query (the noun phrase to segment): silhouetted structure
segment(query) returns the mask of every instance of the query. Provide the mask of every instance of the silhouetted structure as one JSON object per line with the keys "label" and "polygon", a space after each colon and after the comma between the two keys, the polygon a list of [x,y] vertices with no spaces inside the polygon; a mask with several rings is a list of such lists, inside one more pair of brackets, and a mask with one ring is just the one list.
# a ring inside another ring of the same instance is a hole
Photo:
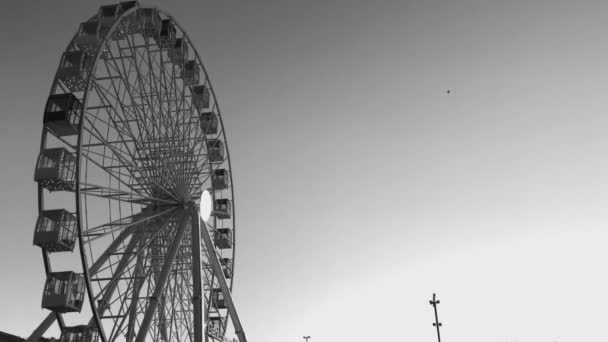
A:
{"label": "silhouetted structure", "polygon": [[438,341],[441,342],[440,333],[440,327],[443,325],[439,322],[438,317],[437,308],[437,304],[440,304],[440,301],[436,299],[436,295],[437,294],[433,293],[433,297],[431,301],[428,302],[433,306],[434,310],[435,318],[435,323],[433,323],[433,326],[435,326],[437,331],[437,333]]}

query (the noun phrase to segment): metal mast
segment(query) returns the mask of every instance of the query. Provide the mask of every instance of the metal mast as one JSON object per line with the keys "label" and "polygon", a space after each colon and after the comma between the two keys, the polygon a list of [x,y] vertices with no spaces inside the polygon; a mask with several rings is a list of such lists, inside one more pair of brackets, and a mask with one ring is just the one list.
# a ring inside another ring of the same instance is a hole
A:
{"label": "metal mast", "polygon": [[433,306],[434,310],[435,318],[435,323],[433,323],[433,326],[435,326],[437,331],[438,342],[441,342],[440,333],[440,327],[442,326],[442,322],[441,324],[438,319],[437,304],[440,304],[440,301],[436,299],[436,295],[437,294],[433,293],[433,298],[428,302]]}

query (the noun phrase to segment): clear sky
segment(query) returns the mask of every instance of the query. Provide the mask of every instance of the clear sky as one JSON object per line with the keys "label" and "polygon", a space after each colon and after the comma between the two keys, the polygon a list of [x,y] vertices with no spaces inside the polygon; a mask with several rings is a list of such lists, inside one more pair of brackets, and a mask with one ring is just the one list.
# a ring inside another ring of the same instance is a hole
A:
{"label": "clear sky", "polygon": [[[604,337],[608,281],[606,274],[608,205],[608,41],[608,3],[604,1],[479,0],[409,1],[314,0],[198,1],[142,1],[144,5],[157,6],[170,12],[190,35],[206,65],[218,97],[227,129],[236,187],[238,242],[234,296],[250,341],[273,342],[301,341],[302,335],[312,335],[311,342],[348,341],[434,341],[433,312],[428,300],[437,291],[444,341],[488,342],[589,341]],[[44,271],[39,250],[31,244],[37,210],[33,174],[42,124],[42,110],[59,57],[78,25],[104,1],[14,1],[0,12],[0,100],[3,106],[0,125],[1,188],[0,291],[0,329],[27,336],[46,314],[40,307]]]}

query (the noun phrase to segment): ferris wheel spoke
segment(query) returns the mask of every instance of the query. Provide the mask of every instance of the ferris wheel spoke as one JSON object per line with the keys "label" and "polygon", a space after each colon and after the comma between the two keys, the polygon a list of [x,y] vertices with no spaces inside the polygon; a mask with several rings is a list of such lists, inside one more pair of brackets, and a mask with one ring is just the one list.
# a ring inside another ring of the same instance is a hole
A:
{"label": "ferris wheel spoke", "polygon": [[[98,293],[103,293],[103,297],[100,302],[99,311],[100,309],[99,316],[103,318],[114,319],[114,327],[121,326],[124,324],[126,317],[132,311],[127,308],[125,304],[127,301],[127,295],[131,286],[137,281],[139,281],[141,277],[136,274],[140,273],[137,269],[142,267],[143,263],[141,259],[146,248],[144,248],[147,244],[141,246],[141,239],[138,240],[132,239],[126,249],[115,270],[112,279]],[[119,281],[124,279],[123,274],[127,275],[126,279],[130,280],[127,288],[123,294],[119,294],[118,298],[114,299],[109,305],[111,305],[116,302],[120,301],[117,315],[111,315],[107,317],[103,317],[103,312],[105,309],[100,305],[105,305],[108,309],[108,302],[116,289]],[[126,267],[130,260],[136,256],[137,258],[137,263],[127,268]],[[140,247],[138,253],[133,253],[134,245],[139,243]],[[115,336],[115,330],[113,330],[110,336]],[[142,283],[136,292],[139,293]],[[130,271],[135,268],[134,272]],[[148,278],[147,274],[144,278]],[[99,299],[99,295],[95,297]],[[121,319],[121,323],[117,322]]]}
{"label": "ferris wheel spoke", "polygon": [[[169,317],[170,317],[169,328],[169,333],[168,331],[169,336],[173,336],[175,333],[176,337],[176,340],[180,341],[180,336],[176,323],[176,319],[175,319],[177,314],[176,309],[176,304],[174,300],[172,300],[170,304],[171,306],[170,310],[171,310]],[[173,286],[173,293],[177,292],[176,291],[177,283],[178,282],[174,281]]]}
{"label": "ferris wheel spoke", "polygon": [[[120,177],[121,173],[113,171],[113,169],[126,169],[129,173],[131,179],[136,179],[140,184],[142,179],[150,180],[160,187],[144,169],[146,167],[141,167],[128,160],[136,160],[139,158],[134,158],[130,152],[126,154],[115,146],[114,147],[113,142],[108,142],[96,128],[90,129],[86,125],[83,129],[86,131],[103,145],[104,149],[111,151],[115,159],[104,154],[88,149],[83,155],[96,166],[107,173],[111,175],[132,190],[143,196],[143,195],[133,188]],[[91,154],[99,156],[103,158],[101,163],[92,158]],[[106,159],[110,161],[111,165],[104,166]],[[94,127],[92,122],[90,127]]]}
{"label": "ferris wheel spoke", "polygon": [[[92,87],[99,100],[100,104],[99,106],[95,106],[95,110],[103,110],[103,112],[107,114],[113,125],[106,124],[107,127],[113,127],[123,140],[129,140],[124,138],[124,134],[129,136],[127,137],[134,140],[138,138],[129,124],[133,122],[138,122],[138,118],[135,118],[131,112],[126,108],[117,89],[113,78],[110,78],[111,89],[107,89],[100,80],[93,80]],[[115,115],[119,120],[112,119],[112,115]],[[93,114],[97,120],[98,115]],[[119,127],[118,122],[123,125]]]}
{"label": "ferris wheel spoke", "polygon": [[[171,62],[166,62],[161,54],[158,66],[160,73],[157,83],[161,86],[161,90],[166,96],[166,111],[169,115],[165,116],[167,120],[166,124],[167,126],[166,134],[169,134],[173,137],[183,139],[184,137],[180,133],[177,119],[179,111],[178,100],[179,100],[178,93],[178,87],[176,81],[177,74],[175,74],[177,66]],[[169,74],[166,65],[171,65],[171,73]],[[183,87],[181,92],[183,95]]]}
{"label": "ferris wheel spoke", "polygon": [[[126,330],[126,341],[131,342],[135,336],[134,331],[134,327],[136,323],[137,319],[137,309],[139,301],[139,296],[145,282],[144,279],[146,279],[151,271],[151,267],[146,270],[146,274],[144,277],[144,267],[145,255],[143,254],[138,255],[135,271],[135,276],[143,276],[143,278],[136,279],[136,284],[132,293],[131,300],[128,310],[128,320]],[[118,332],[109,340],[112,342],[115,340],[118,335]]]}
{"label": "ferris wheel spoke", "polygon": [[[128,161],[130,156],[125,155],[119,150],[114,146],[106,142],[101,133],[93,126],[93,130],[87,130],[90,134],[103,143],[107,149],[113,152],[113,154],[117,159],[113,160],[121,164],[117,165],[112,165],[113,168],[118,167],[123,167],[127,169],[130,173],[132,177],[136,179],[141,186],[141,179],[146,180],[152,183],[157,186],[166,193],[174,197],[173,193],[154,180],[152,176],[134,163]],[[150,158],[135,158],[135,160],[140,160],[145,161]],[[137,177],[136,173],[140,173],[141,177]],[[100,166],[105,170],[109,167]],[[97,162],[96,165],[100,165]]]}
{"label": "ferris wheel spoke", "polygon": [[[136,89],[132,87],[129,80],[131,72],[131,65],[128,70],[124,62],[124,58],[121,58],[121,62],[120,65],[113,60],[113,64],[106,63],[106,67],[108,71],[111,67],[119,75],[124,75],[128,78],[122,77],[121,79],[125,89],[126,94],[128,94],[130,98],[130,102],[132,106],[134,115],[138,116],[137,124],[141,133],[146,133],[145,139],[147,139],[155,134],[149,130],[154,129],[158,130],[161,128],[157,125],[154,127],[155,122],[152,116],[148,122],[146,115],[142,113],[143,109],[140,109],[141,104],[136,101],[136,98],[148,99],[147,98],[142,90],[139,94],[135,94]],[[127,60],[131,61],[134,57],[133,51]],[[122,54],[122,50],[118,44],[121,57],[126,57]],[[151,114],[155,113],[151,110]]]}
{"label": "ferris wheel spoke", "polygon": [[[141,114],[138,108],[137,103],[133,98],[133,96],[129,90],[128,85],[128,81],[125,81],[121,76],[122,83],[124,86],[123,97],[127,94],[131,97],[131,108],[134,110],[130,113],[134,115],[134,118],[123,120],[123,122],[136,122],[138,129],[139,134],[145,133],[147,138],[151,134],[147,125],[140,123],[145,122],[145,115]],[[104,92],[107,102],[107,96],[113,98],[120,106],[122,112],[125,114],[131,112],[125,108],[126,106],[120,98],[121,97],[120,92],[113,79],[111,80],[112,88],[115,94],[111,94],[108,90]],[[155,169],[150,163],[149,165],[150,159],[141,154],[140,148],[135,150],[139,157],[133,159],[139,159],[142,163],[146,163],[150,169]],[[131,136],[137,141],[141,141],[141,137],[137,140],[129,124],[125,124],[125,128],[129,131]],[[105,65],[108,73],[111,73],[110,66],[106,61]],[[119,69],[118,65],[114,61],[114,68]],[[164,190],[167,191],[164,187],[160,187]],[[117,72],[121,75],[120,71]]]}
{"label": "ferris wheel spoke", "polygon": [[181,242],[185,229],[187,223],[183,213],[182,213],[174,236],[170,248],[167,253],[161,272],[158,276],[155,281],[154,291],[152,296],[149,300],[141,325],[135,340],[137,342],[143,342],[148,334],[148,330],[152,321],[152,319],[157,309],[158,299],[164,291],[165,287],[167,281]]}
{"label": "ferris wheel spoke", "polygon": [[[126,42],[127,42],[129,51],[131,51],[131,58],[129,61],[134,67],[136,71],[137,87],[133,87],[133,92],[146,102],[146,105],[154,112],[155,105],[152,99],[155,94],[152,89],[152,82],[150,82],[150,87],[148,90],[145,86],[145,81],[150,79],[154,74],[154,70],[148,64],[147,67],[148,72],[144,74],[141,69],[145,61],[143,58],[138,62],[137,58],[140,48],[135,48],[131,41],[132,38],[127,37]],[[160,130],[160,126],[158,124],[153,127],[156,131]],[[160,101],[158,109],[163,108]],[[147,40],[145,46],[147,50]],[[148,135],[153,137],[153,134]],[[121,49],[121,55],[123,50]],[[148,50],[148,55],[150,54]],[[158,94],[157,90],[156,94]]]}
{"label": "ferris wheel spoke", "polygon": [[[140,239],[135,234],[129,242],[118,264],[113,272],[113,277],[108,283],[104,290],[99,292],[99,294],[102,294],[101,300],[98,301],[97,313],[100,318],[103,318],[103,315],[107,309],[108,310],[111,304],[110,301],[118,285],[118,283],[126,269],[129,262],[131,261],[133,252]],[[132,281],[133,279],[129,273],[128,275]]]}
{"label": "ferris wheel spoke", "polygon": [[163,216],[175,210],[175,207],[170,207],[165,210],[155,213],[151,213],[141,212],[106,223],[94,227],[88,228],[83,232],[83,236],[89,238],[84,243],[89,243],[110,233],[111,233],[138,225]]}
{"label": "ferris wheel spoke", "polygon": [[[122,231],[119,235],[106,249],[95,262],[89,273],[94,274],[108,269],[111,265],[101,268],[105,264],[109,257],[117,248],[123,242],[125,238],[131,234],[136,230],[137,226],[133,226]],[[175,214],[167,215],[164,216],[162,221],[153,229],[147,229],[153,233],[143,242],[136,255],[142,254],[150,245],[154,239],[160,235],[169,227],[170,227],[172,222],[175,217]]]}
{"label": "ferris wheel spoke", "polygon": [[[120,136],[123,142],[131,142],[135,143],[140,141],[133,132],[127,122],[138,121],[133,119],[121,118],[121,122],[125,123],[123,129],[120,128],[116,120],[112,120],[112,125],[107,122],[100,120],[102,122],[108,127],[112,127]],[[132,160],[138,160],[143,163],[149,165],[144,165],[143,168],[154,170],[153,166],[149,164],[149,159],[142,155],[140,149],[135,148],[135,152],[131,151],[128,144],[124,143],[128,153],[128,155],[121,153],[117,154],[121,159],[128,158]],[[113,147],[111,143],[106,141],[101,133],[97,131],[98,132],[89,132],[98,140],[104,143],[104,145]],[[133,164],[130,165],[135,168],[143,175],[147,175],[147,173],[143,172],[141,168]],[[124,138],[123,134],[129,134],[128,139]],[[116,148],[111,148],[112,153],[116,153]],[[133,154],[138,153],[137,157]],[[112,97],[114,95],[107,94]]]}
{"label": "ferris wheel spoke", "polygon": [[[131,84],[130,78],[134,68],[136,71],[136,77],[139,82],[140,73],[136,65],[134,66],[131,62],[135,55],[134,51],[131,51],[131,56],[128,56],[129,68],[125,67],[125,59],[121,59],[120,64],[123,70],[118,72],[127,76],[127,78],[122,80],[126,91],[130,98],[131,107],[134,113],[139,119],[137,123],[140,133],[146,133],[145,137],[141,137],[145,140],[154,135],[153,131],[156,129],[154,120],[148,120],[146,115],[144,115],[145,110],[144,103],[139,103],[136,98],[147,100],[147,97],[140,93],[138,95],[136,86]],[[119,69],[119,65],[114,62],[114,68]],[[121,48],[118,53],[123,57],[123,51]],[[120,48],[119,42],[117,42],[117,43]]]}
{"label": "ferris wheel spoke", "polygon": [[[190,312],[192,311],[189,306],[191,302],[184,295],[184,287],[188,286],[187,280],[184,278],[182,273],[176,273],[174,276],[174,288],[172,292],[173,298],[173,309],[172,326],[175,330],[175,333],[182,336],[187,335],[189,340],[192,341],[192,332],[191,328],[188,324],[191,319]],[[183,306],[185,302],[187,306]]]}
{"label": "ferris wheel spoke", "polygon": [[106,186],[85,183],[81,183],[81,188],[80,190],[83,195],[113,200],[116,201],[137,204],[153,204],[156,202],[161,202],[167,204],[179,204],[174,200],[170,200],[149,196],[142,196],[138,194]]}
{"label": "ferris wheel spoke", "polygon": [[[134,99],[137,87],[133,88],[127,82],[123,80],[125,84],[125,88],[128,94],[131,98],[132,107],[136,115],[141,111],[136,109],[140,107]],[[154,130],[159,130],[154,127],[148,127],[144,121],[144,125],[140,125],[140,132],[146,132],[146,137],[144,141],[152,141],[155,139],[151,139]],[[121,59],[122,71],[125,73],[131,73],[131,63],[128,69],[125,65],[124,59]],[[135,65],[136,73],[138,81],[139,86],[142,86],[141,76],[139,70],[137,69],[137,65]],[[157,162],[155,164],[157,169],[163,170],[167,170],[167,164],[162,165]],[[144,91],[140,91],[140,96],[146,100],[148,96],[144,96]],[[129,61],[135,58],[136,53],[133,53]],[[148,162],[155,160],[154,158],[146,158]],[[119,67],[114,61],[114,66],[117,70]],[[151,120],[154,124],[155,120],[152,114]],[[138,120],[138,123],[143,121],[145,120]],[[154,129],[151,133],[150,128]],[[151,106],[151,105],[148,101],[148,105]],[[166,171],[162,172],[165,173]]]}
{"label": "ferris wheel spoke", "polygon": [[[120,323],[115,321],[110,336],[109,341],[115,341],[120,335],[124,334],[128,342],[132,338],[129,334],[132,334],[132,330],[137,322],[139,322],[137,315],[137,310],[140,292],[144,285],[144,281],[150,274],[151,270],[149,268],[144,274],[142,268],[143,264],[139,264],[140,255],[138,258],[139,269],[136,265],[134,278],[126,292],[131,291],[131,299],[127,308],[126,309],[125,314],[121,315]],[[126,294],[121,306],[121,311],[124,306],[126,298]],[[123,327],[126,321],[128,326]]]}
{"label": "ferris wheel spoke", "polygon": [[[133,191],[139,194],[137,195],[144,196],[136,190],[132,188],[132,186],[120,177],[120,174],[117,175],[116,172],[112,171],[109,166],[104,166],[90,156],[90,154],[99,154],[93,151],[83,151],[82,155],[89,161],[99,168],[104,171],[113,178],[124,185],[132,191]],[[61,141],[67,146],[68,146],[75,150],[78,148],[75,146],[68,141],[62,137],[56,137]],[[118,161],[113,159],[111,160]],[[107,156],[104,157],[107,158]]]}
{"label": "ferris wheel spoke", "polygon": [[175,273],[174,278],[174,283],[173,294],[174,298],[172,305],[172,329],[174,329],[176,335],[178,340],[181,340],[180,337],[186,335],[190,336],[190,333],[187,327],[184,326],[184,320],[188,319],[185,314],[185,310],[183,306],[182,296],[183,298],[182,290],[183,286],[182,284],[183,280],[180,274]]}

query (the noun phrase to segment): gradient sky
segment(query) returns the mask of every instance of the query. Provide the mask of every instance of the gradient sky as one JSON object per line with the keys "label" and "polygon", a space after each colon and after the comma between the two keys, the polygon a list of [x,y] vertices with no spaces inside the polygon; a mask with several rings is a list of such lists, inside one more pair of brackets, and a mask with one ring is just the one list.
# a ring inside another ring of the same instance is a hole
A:
{"label": "gradient sky", "polygon": [[[429,298],[438,292],[444,341],[488,342],[591,341],[605,336],[608,278],[606,272],[608,230],[608,96],[608,1],[448,0],[403,1],[320,0],[200,1],[142,1],[143,5],[162,7],[174,16],[194,41],[210,75],[220,103],[228,135],[236,189],[238,243],[234,294],[249,340],[267,342],[301,341],[301,335],[312,335],[311,342],[360,341],[436,341]],[[0,12],[0,100],[3,105],[0,126],[1,188],[0,291],[0,329],[27,336],[46,314],[40,307],[44,271],[39,249],[31,245],[37,210],[33,174],[42,124],[42,111],[60,55],[79,24],[93,13],[102,1],[15,1]]]}

